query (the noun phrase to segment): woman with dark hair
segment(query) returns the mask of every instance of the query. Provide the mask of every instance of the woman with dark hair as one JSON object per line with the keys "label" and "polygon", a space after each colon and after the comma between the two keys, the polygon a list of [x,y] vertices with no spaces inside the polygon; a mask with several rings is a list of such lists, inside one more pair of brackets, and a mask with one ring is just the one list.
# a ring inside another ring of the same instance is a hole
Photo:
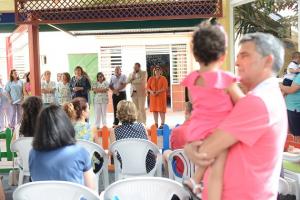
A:
{"label": "woman with dark hair", "polygon": [[70,101],[71,101],[71,97],[70,82],[70,74],[66,72],[63,72],[61,76],[61,80],[62,81],[58,82],[57,89],[57,96],[58,104],[61,105],[62,105]]}
{"label": "woman with dark hair", "polygon": [[68,181],[81,184],[95,190],[95,185],[93,181],[93,174],[91,162],[89,154],[83,147],[76,145],[75,132],[73,126],[65,112],[57,105],[50,105],[42,110],[38,117],[36,129],[32,146],[33,146],[29,156],[29,167],[32,181],[57,180]]}
{"label": "woman with dark hair", "polygon": [[12,106],[12,112],[9,126],[14,129],[16,124],[20,123],[21,117],[21,103],[23,100],[23,82],[20,80],[19,79],[17,71],[14,69],[12,69],[10,73],[10,80],[7,84],[5,88],[9,100]]}
{"label": "woman with dark hair", "polygon": [[20,137],[33,137],[35,129],[37,118],[38,115],[41,109],[43,104],[41,98],[35,96],[31,96],[27,98],[26,98],[22,105],[23,112],[20,126],[19,131],[17,127],[14,133],[13,140],[17,139]]}
{"label": "woman with dark hair", "polygon": [[23,84],[23,91],[24,97],[26,97],[31,96],[31,92],[30,77],[30,72],[29,72],[24,75],[25,79],[26,82]]}
{"label": "woman with dark hair", "polygon": [[94,99],[95,121],[95,125],[99,130],[101,123],[101,119],[102,121],[102,125],[105,126],[106,126],[106,116],[108,100],[108,96],[109,84],[105,79],[104,74],[101,72],[100,71],[97,75],[97,80],[93,85],[92,90],[93,90],[95,94]]}
{"label": "woman with dark hair", "polygon": [[75,72],[75,76],[73,76],[70,83],[70,87],[72,94],[72,99],[76,98],[77,97],[81,97],[85,98],[88,103],[88,93],[91,88],[91,85],[89,79],[87,75],[82,68],[83,67],[77,66],[74,71]]}
{"label": "woman with dark hair", "polygon": [[167,94],[168,84],[167,80],[162,74],[162,70],[159,66],[155,66],[154,70],[153,71],[153,76],[149,78],[148,82],[147,83],[147,89],[150,95],[150,112],[153,112],[154,120],[157,127],[158,127],[158,115],[160,115],[161,121],[161,126],[158,128],[163,128],[163,126],[165,122],[165,118],[167,103]]}

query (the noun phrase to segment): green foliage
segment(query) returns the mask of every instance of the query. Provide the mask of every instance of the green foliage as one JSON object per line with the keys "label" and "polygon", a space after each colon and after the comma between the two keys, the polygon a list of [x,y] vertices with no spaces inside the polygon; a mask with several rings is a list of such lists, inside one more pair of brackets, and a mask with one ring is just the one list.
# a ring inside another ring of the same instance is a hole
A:
{"label": "green foliage", "polygon": [[[255,2],[249,3],[238,7],[234,9],[235,16],[235,20],[236,38],[244,34],[258,31],[270,33],[280,38],[289,38],[291,34],[291,26],[297,25],[298,16],[297,15],[298,7],[297,0],[256,0]],[[287,17],[283,17],[278,14],[282,11],[288,11],[292,14]],[[279,20],[276,20],[270,16],[272,15],[279,18]]]}

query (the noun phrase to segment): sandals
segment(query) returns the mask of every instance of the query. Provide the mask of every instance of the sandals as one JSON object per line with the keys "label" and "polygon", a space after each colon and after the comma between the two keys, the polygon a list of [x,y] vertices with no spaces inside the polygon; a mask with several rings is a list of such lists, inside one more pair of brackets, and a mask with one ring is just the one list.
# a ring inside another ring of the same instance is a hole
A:
{"label": "sandals", "polygon": [[192,197],[193,200],[201,200],[201,193],[203,189],[203,188],[202,184],[197,184],[193,178],[191,178],[183,180],[183,183],[182,183],[185,189],[189,192]]}

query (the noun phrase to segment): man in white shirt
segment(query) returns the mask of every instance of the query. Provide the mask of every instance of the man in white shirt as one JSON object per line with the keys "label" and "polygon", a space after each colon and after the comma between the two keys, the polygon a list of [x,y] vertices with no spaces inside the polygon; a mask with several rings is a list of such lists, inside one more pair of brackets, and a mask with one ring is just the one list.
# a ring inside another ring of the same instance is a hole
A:
{"label": "man in white shirt", "polygon": [[112,91],[113,92],[112,96],[113,104],[114,116],[114,120],[113,125],[116,126],[119,124],[119,120],[116,118],[117,104],[122,100],[126,100],[126,77],[123,73],[122,75],[121,67],[120,66],[116,66],[118,67],[115,67],[115,73],[116,74],[112,75],[110,82],[109,87]]}

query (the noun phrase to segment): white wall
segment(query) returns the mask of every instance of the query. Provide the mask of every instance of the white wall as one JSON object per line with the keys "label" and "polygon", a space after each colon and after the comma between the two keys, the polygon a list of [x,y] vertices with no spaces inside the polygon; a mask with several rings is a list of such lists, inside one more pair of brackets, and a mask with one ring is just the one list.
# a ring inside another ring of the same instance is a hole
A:
{"label": "white wall", "polygon": [[62,72],[68,71],[69,69],[68,58],[68,54],[91,53],[98,53],[99,49],[99,45],[93,36],[88,36],[74,37],[65,33],[61,32],[43,32],[39,34],[40,38],[40,55],[45,55],[47,59],[46,65],[41,64],[41,74],[46,70],[52,70],[52,75],[51,79],[56,81],[56,74]]}

